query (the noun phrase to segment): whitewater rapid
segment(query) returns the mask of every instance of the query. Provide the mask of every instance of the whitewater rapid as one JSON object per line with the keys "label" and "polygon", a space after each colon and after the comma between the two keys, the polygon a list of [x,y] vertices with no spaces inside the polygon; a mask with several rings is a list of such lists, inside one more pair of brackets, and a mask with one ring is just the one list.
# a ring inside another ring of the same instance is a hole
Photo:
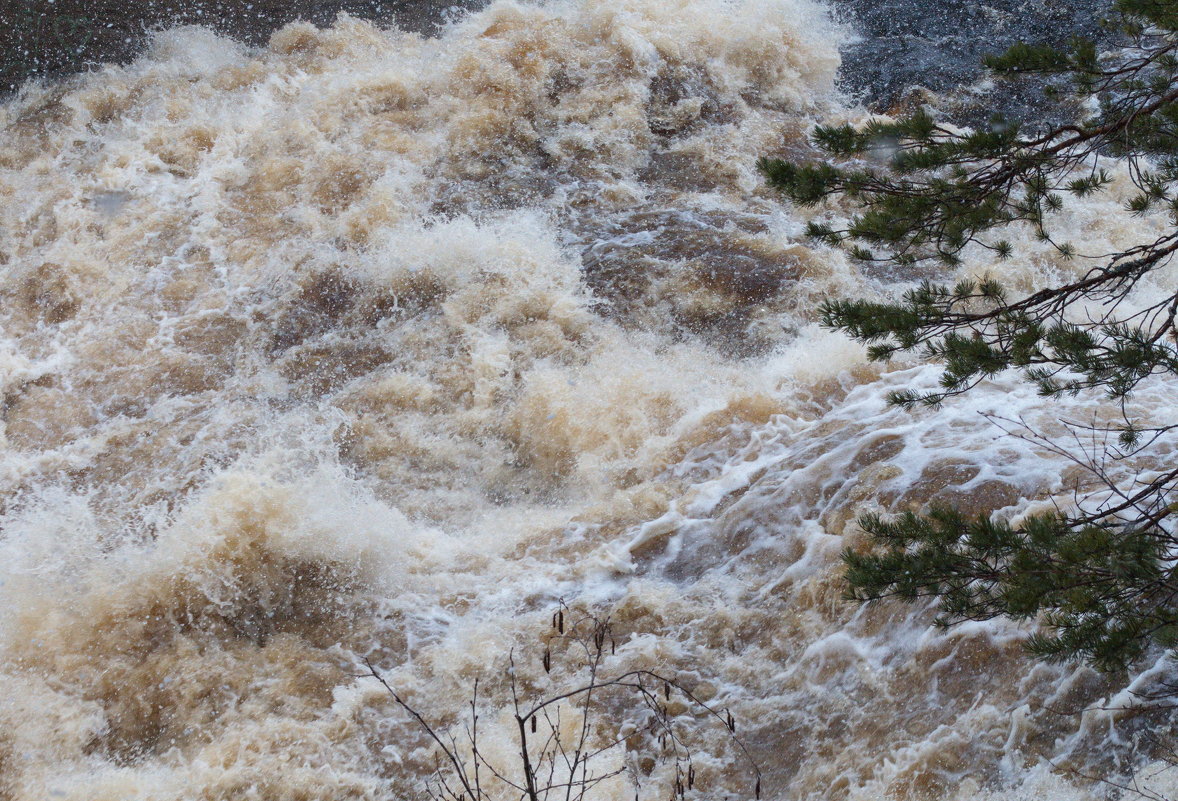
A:
{"label": "whitewater rapid", "polygon": [[[539,656],[558,602],[613,618],[618,643],[608,669],[660,669],[736,716],[770,799],[1085,799],[1106,793],[1076,773],[1118,776],[1149,760],[1150,718],[1097,709],[1165,677],[1165,662],[1128,679],[1031,661],[1019,650],[1029,628],[1001,622],[937,631],[926,608],[842,602],[839,551],[861,542],[856,516],[943,500],[1016,517],[1069,493],[1082,478],[1056,455],[997,430],[983,415],[995,412],[1049,431],[1061,414],[1091,414],[1091,399],[1050,405],[1010,377],[938,409],[906,413],[883,402],[889,389],[936,383],[938,368],[915,361],[869,366],[860,348],[815,323],[822,298],[895,292],[929,274],[875,273],[801,237],[809,216],[847,214],[838,204],[803,215],[766,191],[753,167],[758,155],[803,155],[812,122],[865,116],[834,88],[842,31],[810,0],[557,0],[536,6],[501,0],[428,39],[343,16],[330,28],[291,24],[254,50],[195,26],[163,32],[134,63],[22,89],[0,113],[0,799],[385,799],[419,797],[432,753],[421,732],[357,666],[366,657],[438,727],[457,726],[477,677],[485,688],[487,748],[510,761],[506,659],[537,694],[560,689],[568,664],[545,673]],[[1164,220],[1126,218],[1119,209],[1131,187],[1123,176],[1113,190],[1061,215],[1058,229],[1100,253],[1163,228]],[[698,798],[748,798],[753,790],[725,730],[697,724]],[[996,273],[1022,291],[1086,270],[1020,232],[1019,259],[1001,265],[969,253],[958,274]],[[668,797],[671,775],[638,761],[642,800]],[[594,798],[631,799],[636,790],[621,777],[596,787]],[[1144,393],[1143,408],[1167,414],[1173,386]],[[1139,287],[1141,297],[1172,290],[1169,272]]]}

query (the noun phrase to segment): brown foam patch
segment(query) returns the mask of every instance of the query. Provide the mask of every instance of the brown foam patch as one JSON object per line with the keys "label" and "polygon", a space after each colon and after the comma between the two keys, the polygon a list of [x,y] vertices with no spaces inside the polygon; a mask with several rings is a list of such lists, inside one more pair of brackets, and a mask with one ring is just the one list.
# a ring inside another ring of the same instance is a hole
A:
{"label": "brown foam patch", "polygon": [[[89,588],[78,594],[53,592],[15,614],[15,635],[6,654],[11,667],[23,673],[45,676],[59,691],[100,707],[105,722],[85,746],[85,751],[123,765],[178,752],[196,759],[240,726],[271,719],[281,726],[314,725],[329,715],[334,687],[351,681],[345,661],[332,647],[359,641],[372,618],[363,599],[366,567],[354,562],[301,554],[284,542],[284,530],[297,526],[290,497],[263,487],[239,483],[205,501],[226,504],[203,522],[216,530],[203,533],[174,530],[119,568],[100,562],[86,579]],[[291,753],[292,742],[275,741],[270,754]],[[195,541],[176,540],[195,533]]]}

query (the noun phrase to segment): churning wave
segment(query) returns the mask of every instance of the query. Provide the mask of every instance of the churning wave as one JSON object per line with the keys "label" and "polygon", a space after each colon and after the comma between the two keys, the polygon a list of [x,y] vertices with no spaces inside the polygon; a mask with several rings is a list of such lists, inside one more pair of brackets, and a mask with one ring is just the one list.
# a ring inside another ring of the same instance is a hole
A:
{"label": "churning wave", "polygon": [[[1027,629],[1001,623],[932,630],[928,610],[890,604],[859,609],[842,602],[838,552],[859,537],[856,515],[943,500],[1018,516],[1070,491],[1076,478],[1058,457],[995,430],[980,413],[997,412],[1049,429],[1062,412],[1016,382],[995,382],[937,411],[903,412],[884,403],[887,390],[937,380],[935,365],[868,365],[860,349],[815,324],[821,298],[893,291],[925,276],[876,274],[802,238],[806,216],[764,191],[752,165],[760,154],[803,154],[812,122],[864,116],[834,89],[842,31],[810,0],[558,0],[536,6],[501,0],[428,39],[343,16],[329,29],[294,23],[254,50],[196,27],[163,32],[135,63],[24,89],[0,108],[0,387],[0,605],[0,799],[383,799],[416,797],[430,768],[428,743],[356,663],[368,657],[432,720],[453,722],[481,676],[492,708],[509,704],[500,678],[510,649],[538,693],[548,684],[535,647],[557,601],[611,615],[620,640],[611,665],[671,670],[701,698],[734,710],[772,799],[1079,799],[1102,794],[1075,773],[1113,774],[1134,765],[1145,730],[1124,712],[1078,711],[1127,689],[1082,667],[1039,665],[1021,655]],[[1114,214],[1121,188],[1070,210],[1060,223],[1098,252],[1147,234],[1155,223]],[[958,272],[994,272],[1024,290],[1080,270],[1025,235],[1022,259],[996,266],[975,253]],[[700,791],[714,798],[749,795],[724,731],[699,730]],[[491,717],[484,741],[508,749],[511,719]],[[621,777],[596,789],[602,798],[630,799],[635,789]],[[641,797],[666,798],[670,777],[653,770]],[[1143,403],[1164,412],[1173,396],[1162,388]]]}

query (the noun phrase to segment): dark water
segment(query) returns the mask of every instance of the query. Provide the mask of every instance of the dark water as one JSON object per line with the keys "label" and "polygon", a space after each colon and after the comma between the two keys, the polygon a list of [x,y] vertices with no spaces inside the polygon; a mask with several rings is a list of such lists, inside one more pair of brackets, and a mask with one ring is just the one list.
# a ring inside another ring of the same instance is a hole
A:
{"label": "dark water", "polygon": [[[139,52],[151,30],[183,24],[202,24],[252,44],[261,44],[276,29],[294,20],[305,20],[327,26],[341,12],[427,34],[435,32],[456,6],[446,0],[89,0],[0,0],[0,91],[11,90],[30,77],[66,75],[102,62],[127,60]],[[1001,51],[1018,40],[1044,40],[1063,45],[1071,36],[1100,36],[1099,18],[1110,5],[1107,0],[832,0],[836,15],[859,31],[863,39],[845,48],[842,74],[845,87],[876,107],[887,109],[915,84],[940,92],[971,83],[980,75],[979,60],[985,53]],[[467,5],[481,5],[484,0],[466,0]]]}
{"label": "dark water", "polygon": [[0,0],[0,53],[4,53],[0,71],[0,90],[11,90],[29,77],[67,75],[98,63],[126,61],[140,51],[151,30],[187,24],[203,24],[250,44],[263,44],[273,31],[295,20],[306,20],[319,25],[329,25],[340,12],[425,33],[434,32],[454,3],[437,0],[250,0]]}

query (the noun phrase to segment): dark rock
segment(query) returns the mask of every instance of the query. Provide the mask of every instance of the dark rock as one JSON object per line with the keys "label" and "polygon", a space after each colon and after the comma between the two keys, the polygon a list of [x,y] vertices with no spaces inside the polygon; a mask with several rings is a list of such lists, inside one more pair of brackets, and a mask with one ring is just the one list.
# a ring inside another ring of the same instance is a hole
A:
{"label": "dark rock", "polygon": [[[150,30],[185,24],[203,24],[250,44],[263,44],[274,30],[296,19],[327,26],[342,11],[383,24],[392,24],[428,35],[437,31],[449,12],[485,4],[484,0],[245,0],[0,0],[0,92],[9,91],[31,76],[62,76],[98,63],[127,61],[140,51]],[[831,0],[836,16],[862,34],[860,40],[844,48],[843,87],[875,109],[886,110],[902,102],[905,92],[918,85],[941,94],[974,83],[981,74],[982,55],[1001,51],[1021,39],[1064,44],[1072,35],[1099,36],[1099,17],[1111,5],[1107,0]],[[1023,97],[1022,107],[1038,107],[1035,98]]]}
{"label": "dark rock", "polygon": [[907,105],[905,96],[917,87],[952,96],[944,103],[953,118],[973,125],[983,124],[996,112],[1013,119],[1030,116],[1048,123],[1070,115],[1067,108],[1052,108],[1042,95],[1043,81],[1023,81],[1015,88],[1000,88],[993,92],[977,84],[983,76],[982,57],[1002,52],[1019,41],[1044,42],[1061,47],[1077,36],[1110,43],[1110,36],[1100,25],[1112,4],[1109,0],[857,0],[834,0],[835,17],[853,27],[862,38],[844,48],[841,86],[875,110],[887,112]]}

